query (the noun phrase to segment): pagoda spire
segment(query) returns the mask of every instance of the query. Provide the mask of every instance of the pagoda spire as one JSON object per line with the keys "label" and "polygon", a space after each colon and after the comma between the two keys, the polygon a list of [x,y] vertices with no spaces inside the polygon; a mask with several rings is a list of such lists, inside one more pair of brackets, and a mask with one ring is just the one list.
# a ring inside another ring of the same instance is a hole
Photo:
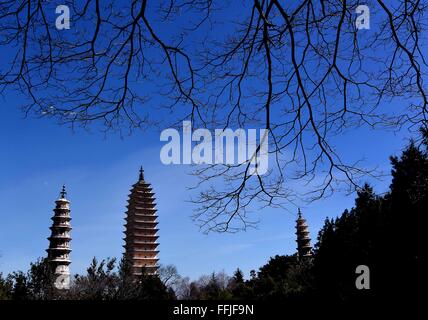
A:
{"label": "pagoda spire", "polygon": [[298,212],[298,217],[296,221],[297,249],[299,259],[304,259],[313,257],[312,256],[312,248],[310,244],[311,239],[310,239],[309,235],[308,226],[305,219],[302,216],[302,214],[299,207]]}
{"label": "pagoda spire", "polygon": [[125,234],[125,257],[130,265],[133,276],[137,277],[141,275],[143,271],[149,274],[156,274],[158,270],[158,250],[157,221],[155,197],[150,184],[145,182],[142,167],[140,169],[139,181],[134,184],[130,192],[126,213]]}
{"label": "pagoda spire", "polygon": [[139,172],[139,181],[144,180],[144,171],[142,166],[141,165]]}
{"label": "pagoda spire", "polygon": [[70,243],[71,239],[70,232],[72,228],[70,223],[71,219],[70,214],[70,203],[66,198],[67,193],[64,185],[60,193],[60,198],[55,203],[54,214],[51,219],[53,222],[50,228],[52,234],[48,238],[49,242],[49,246],[47,250],[48,255],[47,259],[55,275],[55,281],[54,285],[59,289],[69,289],[70,275],[69,266],[71,262],[70,257]]}
{"label": "pagoda spire", "polygon": [[62,189],[60,193],[60,197],[61,199],[65,199],[67,194],[66,189],[64,184],[62,187]]}

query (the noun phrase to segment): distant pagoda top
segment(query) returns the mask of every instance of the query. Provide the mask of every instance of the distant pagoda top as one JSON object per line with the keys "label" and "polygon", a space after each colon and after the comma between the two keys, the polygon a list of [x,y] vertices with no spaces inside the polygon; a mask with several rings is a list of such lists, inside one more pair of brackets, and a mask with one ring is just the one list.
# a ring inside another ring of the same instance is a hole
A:
{"label": "distant pagoda top", "polygon": [[312,248],[310,243],[311,239],[310,240],[308,226],[305,219],[302,216],[302,214],[299,207],[298,213],[298,217],[296,221],[296,230],[297,240],[296,238],[297,246],[297,250],[299,259],[303,259],[312,257]]}

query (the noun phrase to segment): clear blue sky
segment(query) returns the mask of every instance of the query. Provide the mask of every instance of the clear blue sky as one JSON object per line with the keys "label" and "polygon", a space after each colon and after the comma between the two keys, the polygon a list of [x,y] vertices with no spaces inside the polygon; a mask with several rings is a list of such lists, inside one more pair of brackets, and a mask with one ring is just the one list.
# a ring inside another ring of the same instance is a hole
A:
{"label": "clear blue sky", "polygon": [[[157,198],[160,233],[160,263],[176,265],[180,274],[194,278],[215,271],[224,270],[230,274],[238,267],[242,269],[247,277],[250,269],[257,269],[275,254],[291,254],[295,252],[295,215],[281,209],[266,209],[256,214],[260,221],[258,228],[234,234],[203,234],[190,218],[194,207],[189,201],[189,193],[185,190],[194,181],[188,174],[190,167],[185,165],[165,166],[160,162],[159,153],[163,143],[159,141],[159,131],[134,132],[132,136],[121,137],[112,133],[106,136],[95,127],[90,131],[79,130],[75,132],[48,119],[24,118],[19,109],[23,100],[17,95],[10,92],[0,103],[0,272],[6,273],[16,270],[27,270],[31,262],[46,254],[52,211],[62,184],[66,184],[72,211],[72,273],[83,273],[93,258],[120,257],[122,253],[125,207],[130,187],[137,180],[139,166],[144,165],[146,180],[152,184]],[[365,158],[365,164],[370,167],[376,166],[388,173],[390,169],[388,156],[398,154],[408,140],[408,133],[396,136],[392,133],[362,129],[357,131],[352,131],[337,138],[338,151],[346,154],[348,161]],[[337,193],[332,197],[310,204],[298,203],[308,221],[313,243],[325,218],[336,216],[354,204],[354,196]],[[383,181],[372,181],[376,191],[383,192],[387,190],[390,180],[387,176]],[[291,212],[296,212],[298,208],[290,207]]]}
{"label": "clear blue sky", "polygon": [[[105,136],[95,130],[91,132],[83,131],[74,132],[47,119],[24,119],[18,109],[19,99],[10,96],[0,106],[0,144],[1,148],[0,169],[0,272],[7,273],[16,269],[26,270],[30,262],[45,254],[53,206],[63,183],[67,185],[72,211],[72,273],[82,273],[94,255],[100,258],[121,256],[125,206],[130,187],[136,181],[140,164],[144,165],[146,178],[153,186],[157,198],[160,225],[160,263],[176,265],[181,274],[195,278],[200,275],[223,269],[230,273],[239,266],[248,274],[249,270],[258,268],[275,254],[290,254],[295,251],[294,216],[282,209],[267,209],[257,214],[261,221],[257,229],[235,234],[202,234],[190,218],[193,208],[185,188],[192,184],[192,179],[186,174],[190,169],[187,165],[165,166],[159,161],[159,152],[162,145],[158,132],[137,132],[133,135],[122,139],[115,135]],[[365,157],[367,165],[377,165],[389,172],[389,155],[398,153],[407,140],[388,133],[361,131],[340,138],[339,144],[353,158]],[[338,193],[332,197],[309,205],[301,204],[304,214],[308,220],[313,240],[327,215],[332,218],[353,205],[354,197]],[[374,183],[377,191],[386,191],[390,178]],[[348,141],[352,141],[352,149],[347,149]]]}

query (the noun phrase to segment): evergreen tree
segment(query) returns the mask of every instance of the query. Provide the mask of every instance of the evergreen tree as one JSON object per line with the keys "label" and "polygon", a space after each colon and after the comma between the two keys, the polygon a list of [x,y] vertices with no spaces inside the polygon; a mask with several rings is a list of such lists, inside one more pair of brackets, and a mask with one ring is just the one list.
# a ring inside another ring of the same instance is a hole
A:
{"label": "evergreen tree", "polygon": [[275,299],[281,299],[296,300],[306,293],[307,287],[307,271],[310,267],[310,261],[298,261],[297,256],[280,256],[278,255],[270,259],[268,263],[260,268],[258,273],[246,282],[246,288],[244,291],[244,297],[250,299],[264,300]]}
{"label": "evergreen tree", "polygon": [[60,291],[55,288],[54,285],[55,277],[51,266],[46,258],[39,259],[34,263],[30,263],[30,269],[27,275],[28,287],[30,298],[36,300],[42,300],[55,299],[59,298]]}
{"label": "evergreen tree", "polygon": [[234,274],[228,285],[228,289],[234,299],[242,299],[249,295],[246,289],[246,285],[244,280],[244,276],[243,271],[238,268],[234,273]]}
{"label": "evergreen tree", "polygon": [[0,273],[0,300],[8,300],[12,298],[13,287],[13,283],[10,278],[3,278],[3,274],[1,273]]}
{"label": "evergreen tree", "polygon": [[143,271],[141,278],[137,282],[137,296],[134,298],[137,300],[175,300],[175,295],[173,290],[167,288],[161,280],[158,275],[150,275]]}
{"label": "evergreen tree", "polygon": [[21,271],[16,271],[18,272],[14,272],[8,276],[8,280],[12,282],[13,283],[12,296],[11,294],[12,300],[28,300],[31,298],[30,295],[30,291],[28,286],[28,282],[26,274]]}
{"label": "evergreen tree", "polygon": [[[319,297],[338,300],[349,300],[387,297],[391,295],[401,294],[412,295],[423,289],[428,280],[424,268],[427,262],[426,246],[427,242],[424,231],[428,191],[428,178],[427,131],[423,130],[423,144],[418,148],[413,140],[399,157],[391,157],[392,169],[392,180],[389,193],[382,197],[376,196],[370,186],[366,185],[358,192],[354,207],[349,211],[345,210],[341,216],[334,220],[327,220],[319,234],[315,249],[313,273],[314,279],[313,283]],[[363,291],[357,290],[355,286],[356,270],[357,265],[366,265],[370,268],[371,290]]]}
{"label": "evergreen tree", "polygon": [[73,299],[96,300],[111,300],[116,298],[118,283],[118,277],[114,271],[116,259],[112,259],[102,260],[99,264],[95,256],[87,270],[87,275],[76,275],[73,285],[69,293],[69,298]]}

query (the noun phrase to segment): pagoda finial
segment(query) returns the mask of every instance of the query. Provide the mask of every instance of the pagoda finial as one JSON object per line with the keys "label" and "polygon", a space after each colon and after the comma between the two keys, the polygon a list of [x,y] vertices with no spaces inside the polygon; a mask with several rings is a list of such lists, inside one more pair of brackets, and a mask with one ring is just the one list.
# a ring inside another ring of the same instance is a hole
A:
{"label": "pagoda finial", "polygon": [[139,180],[144,180],[144,174],[143,176],[144,171],[141,165],[139,173]]}
{"label": "pagoda finial", "polygon": [[298,211],[298,217],[301,218],[301,211],[299,206]]}
{"label": "pagoda finial", "polygon": [[61,198],[65,199],[67,194],[65,187],[65,184],[64,186],[63,184],[62,189],[60,193],[60,198]]}

